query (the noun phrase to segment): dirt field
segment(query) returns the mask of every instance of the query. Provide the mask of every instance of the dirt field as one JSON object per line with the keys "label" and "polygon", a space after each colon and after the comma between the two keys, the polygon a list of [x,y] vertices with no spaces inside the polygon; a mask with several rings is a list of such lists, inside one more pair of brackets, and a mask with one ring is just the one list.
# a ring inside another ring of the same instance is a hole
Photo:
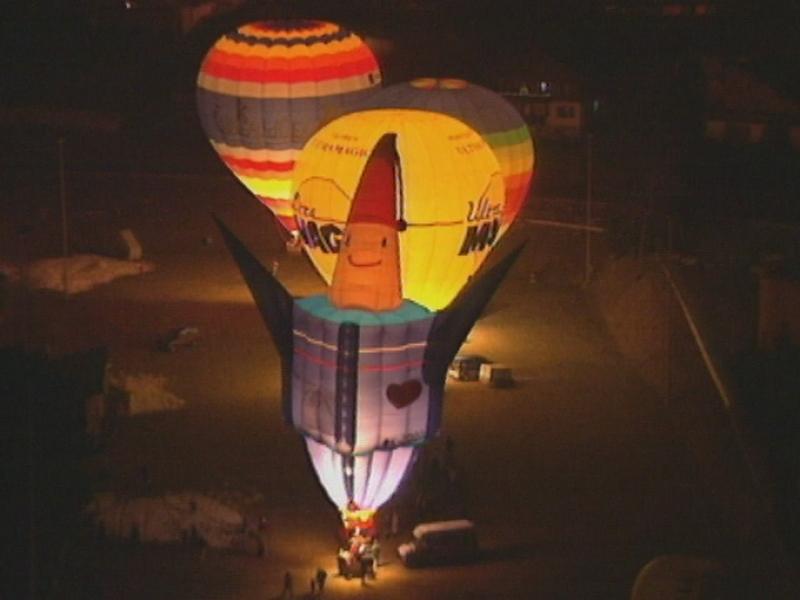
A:
{"label": "dirt field", "polygon": [[[152,477],[152,491],[181,490],[259,494],[264,499],[248,508],[268,519],[268,555],[266,559],[176,547],[134,547],[106,542],[84,548],[83,566],[74,573],[76,589],[92,589],[91,598],[268,598],[278,596],[286,569],[295,575],[295,592],[305,592],[317,564],[333,573],[338,516],[316,481],[299,436],[280,420],[278,358],[248,293],[209,216],[217,212],[267,264],[280,260],[278,276],[295,295],[321,291],[320,280],[302,256],[287,255],[267,216],[231,178],[211,176],[149,177],[71,176],[73,243],[90,245],[99,233],[131,226],[143,244],[145,258],[157,264],[155,272],[123,279],[66,300],[56,294],[15,293],[2,333],[58,353],[103,344],[110,348],[113,372],[166,375],[170,391],[188,402],[184,411],[131,418],[118,433],[101,461],[111,490],[136,493],[138,471],[146,464]],[[476,521],[485,558],[476,565],[416,571],[405,570],[396,560],[393,539],[383,545],[386,564],[370,587],[333,577],[325,591],[330,598],[628,598],[637,571],[656,555],[673,552],[728,558],[732,536],[719,519],[661,405],[625,365],[574,284],[580,279],[582,233],[522,228],[516,233],[531,235],[531,242],[464,348],[511,366],[518,384],[510,390],[493,390],[480,384],[450,383],[447,390],[443,435],[453,438],[466,515]],[[58,220],[52,212],[29,211],[31,225],[22,235],[8,223],[5,253],[16,260],[58,254]],[[200,328],[199,346],[172,354],[156,351],[156,339],[166,331],[185,324]],[[406,492],[397,499],[404,538],[416,520]],[[440,439],[427,452],[442,452]],[[46,205],[46,193],[31,198]]]}

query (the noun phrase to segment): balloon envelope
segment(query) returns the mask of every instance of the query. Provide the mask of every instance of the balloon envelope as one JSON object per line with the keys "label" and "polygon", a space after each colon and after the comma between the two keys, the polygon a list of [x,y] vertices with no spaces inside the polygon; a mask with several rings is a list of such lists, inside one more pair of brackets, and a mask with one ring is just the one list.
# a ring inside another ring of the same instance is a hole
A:
{"label": "balloon envelope", "polygon": [[314,131],[323,123],[344,113],[380,83],[381,77],[376,59],[366,44],[355,34],[335,24],[319,21],[264,21],[244,25],[219,39],[209,51],[202,62],[197,79],[197,102],[201,123],[215,150],[242,183],[262,202],[271,209],[283,226],[290,231],[296,231],[291,205],[291,180],[297,154]]}
{"label": "balloon envelope", "polygon": [[461,120],[480,134],[494,151],[500,165],[506,185],[506,202],[504,211],[503,226],[508,226],[520,211],[527,199],[534,168],[535,156],[533,143],[528,126],[515,108],[500,95],[484,87],[458,79],[421,78],[377,90],[360,105],[359,109],[376,108],[401,108],[425,110],[440,112]]}
{"label": "balloon envelope", "polygon": [[390,450],[377,450],[373,452],[356,456],[339,454],[325,445],[306,437],[307,451],[319,480],[333,504],[342,510],[351,501],[355,501],[359,507],[367,509],[377,509],[392,496],[412,466],[419,450],[414,447],[400,447]]}
{"label": "balloon envelope", "polygon": [[292,423],[301,433],[343,454],[364,454],[376,450],[421,444],[438,432],[441,421],[443,382],[428,383],[423,376],[424,357],[435,314],[408,300],[397,310],[377,312],[336,308],[326,295],[297,299],[293,312]]}
{"label": "balloon envelope", "polygon": [[327,284],[331,283],[350,206],[367,160],[379,139],[387,133],[395,134],[399,162],[396,207],[397,217],[402,223],[399,233],[399,250],[403,297],[433,311],[446,307],[482,263],[505,229],[502,225],[505,201],[504,179],[493,151],[479,134],[462,122],[443,114],[426,111],[383,109],[352,113],[336,119],[315,133],[305,146],[296,166],[294,208],[305,250]]}

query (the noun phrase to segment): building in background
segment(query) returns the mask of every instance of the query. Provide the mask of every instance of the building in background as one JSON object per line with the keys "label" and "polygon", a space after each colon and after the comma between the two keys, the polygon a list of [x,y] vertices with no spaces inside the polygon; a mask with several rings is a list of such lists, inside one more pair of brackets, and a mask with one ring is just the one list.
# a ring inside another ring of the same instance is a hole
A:
{"label": "building in background", "polygon": [[706,83],[706,113],[704,117],[704,135],[708,140],[735,145],[757,144],[768,142],[782,142],[790,144],[795,151],[800,151],[800,103],[784,95],[759,78],[747,68],[746,64],[726,64],[718,59],[704,59],[703,66]]}
{"label": "building in background", "polygon": [[587,103],[591,103],[587,96],[585,82],[578,74],[568,67],[537,51],[531,51],[525,56],[504,66],[505,71],[498,76],[498,90],[517,108],[531,128],[536,138],[575,138],[581,136],[586,126]]}

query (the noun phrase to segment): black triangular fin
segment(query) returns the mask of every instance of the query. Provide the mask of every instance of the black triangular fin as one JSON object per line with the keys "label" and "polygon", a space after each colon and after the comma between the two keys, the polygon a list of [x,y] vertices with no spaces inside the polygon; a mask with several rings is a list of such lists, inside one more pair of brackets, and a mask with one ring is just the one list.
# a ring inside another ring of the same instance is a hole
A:
{"label": "black triangular fin", "polygon": [[429,334],[429,341],[425,354],[424,379],[431,385],[443,385],[447,369],[473,326],[508,272],[522,251],[527,242],[523,241],[497,263],[485,272],[480,272],[472,282],[468,284],[446,309],[437,314]]}

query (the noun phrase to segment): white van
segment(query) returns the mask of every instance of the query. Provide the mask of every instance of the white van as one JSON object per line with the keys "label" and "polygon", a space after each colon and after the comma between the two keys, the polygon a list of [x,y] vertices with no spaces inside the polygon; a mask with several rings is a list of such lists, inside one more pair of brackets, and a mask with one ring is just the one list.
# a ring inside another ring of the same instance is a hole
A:
{"label": "white van", "polygon": [[398,547],[397,552],[402,562],[408,567],[451,564],[469,562],[475,560],[478,555],[478,546],[474,523],[470,520],[456,520],[425,523],[417,525],[412,532],[413,540]]}

